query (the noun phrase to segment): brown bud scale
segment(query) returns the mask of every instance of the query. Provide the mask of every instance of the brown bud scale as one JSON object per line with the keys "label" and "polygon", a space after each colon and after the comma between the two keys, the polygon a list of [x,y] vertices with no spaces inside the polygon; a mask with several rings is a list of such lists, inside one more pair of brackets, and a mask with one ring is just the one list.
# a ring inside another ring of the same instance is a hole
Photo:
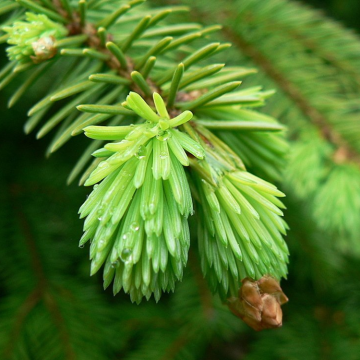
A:
{"label": "brown bud scale", "polygon": [[238,297],[232,297],[228,299],[228,305],[231,311],[256,331],[260,331],[264,329],[277,328],[282,326],[282,312],[281,305],[287,302],[288,299],[282,290],[278,281],[270,276],[266,275],[257,281],[247,278],[244,279],[238,293]]}

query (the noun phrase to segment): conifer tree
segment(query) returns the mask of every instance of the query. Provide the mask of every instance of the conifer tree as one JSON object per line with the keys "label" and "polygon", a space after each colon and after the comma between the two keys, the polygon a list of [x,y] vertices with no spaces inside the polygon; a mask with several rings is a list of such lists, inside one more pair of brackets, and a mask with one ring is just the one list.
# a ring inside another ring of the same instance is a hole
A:
{"label": "conifer tree", "polygon": [[[69,359],[116,358],[125,352],[128,359],[199,358],[211,339],[218,335],[225,340],[247,331],[238,318],[256,330],[280,327],[282,323],[282,305],[288,301],[278,282],[288,274],[289,250],[284,238],[289,228],[283,217],[283,188],[289,195],[288,222],[295,225],[290,241],[298,241],[307,227],[313,234],[304,241],[311,250],[309,270],[315,285],[330,289],[337,278],[339,264],[350,255],[355,261],[359,251],[360,211],[359,125],[357,115],[358,69],[356,56],[360,51],[358,38],[311,10],[284,0],[270,0],[266,5],[258,0],[227,1],[228,7],[237,11],[217,11],[218,4],[183,2],[169,6],[158,1],[160,8],[142,1],[60,0],[5,0],[0,6],[0,42],[5,44],[7,59],[0,71],[0,89],[9,94],[8,106],[14,111],[24,104],[30,105],[24,128],[27,134],[37,129],[37,139],[53,133],[46,153],[49,157],[65,145],[73,147],[71,156],[64,159],[65,168],[75,153],[77,159],[68,177],[69,184],[76,180],[87,189],[88,196],[79,211],[84,230],[77,246],[89,250],[91,265],[86,265],[84,251],[79,251],[75,243],[61,240],[57,244],[45,238],[73,237],[72,229],[43,233],[41,220],[32,227],[31,212],[42,212],[47,203],[50,221],[54,221],[57,191],[84,193],[72,187],[64,191],[59,180],[64,170],[53,165],[45,172],[35,167],[52,187],[51,194],[41,191],[31,193],[13,184],[3,197],[4,211],[11,207],[11,216],[3,216],[3,229],[19,228],[3,255],[2,269],[6,294],[21,288],[17,300],[8,294],[1,309],[5,319],[0,328],[0,340],[4,358]],[[96,282],[83,275],[89,269],[92,276],[101,270],[104,290],[111,286],[113,294],[128,294],[133,305],[128,304],[125,295],[110,301]],[[276,334],[261,337],[251,359],[262,355]],[[57,219],[64,228],[67,223],[76,224],[73,216]],[[35,281],[26,282],[29,269],[35,272]],[[149,330],[155,319],[164,325]],[[299,251],[293,243],[296,264]],[[132,328],[131,321],[134,317],[139,324]],[[341,42],[345,51],[335,51]],[[289,332],[297,328],[290,321]],[[203,18],[204,25],[192,22]],[[297,215],[305,217],[301,226]],[[105,334],[94,336],[93,329]]]}

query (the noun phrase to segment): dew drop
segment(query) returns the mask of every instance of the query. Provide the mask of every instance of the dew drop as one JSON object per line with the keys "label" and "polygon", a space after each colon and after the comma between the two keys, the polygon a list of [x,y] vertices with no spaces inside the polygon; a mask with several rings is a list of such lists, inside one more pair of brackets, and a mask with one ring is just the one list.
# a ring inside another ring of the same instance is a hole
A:
{"label": "dew drop", "polygon": [[167,131],[165,131],[160,133],[155,137],[160,141],[164,141],[168,140],[171,136],[169,132]]}
{"label": "dew drop", "polygon": [[126,264],[131,262],[132,260],[132,249],[128,248],[124,248],[121,254],[121,260]]}
{"label": "dew drop", "polygon": [[112,263],[111,266],[113,268],[117,268],[119,265],[119,261],[116,261]]}
{"label": "dew drop", "polygon": [[130,229],[133,231],[138,231],[140,228],[139,224],[137,222],[133,222],[130,226]]}
{"label": "dew drop", "polygon": [[145,147],[141,145],[139,148],[137,154],[136,152],[136,157],[141,160],[142,159],[144,159],[146,155],[146,151]]}
{"label": "dew drop", "polygon": [[80,244],[82,245],[79,245],[79,248],[84,248],[84,244]]}

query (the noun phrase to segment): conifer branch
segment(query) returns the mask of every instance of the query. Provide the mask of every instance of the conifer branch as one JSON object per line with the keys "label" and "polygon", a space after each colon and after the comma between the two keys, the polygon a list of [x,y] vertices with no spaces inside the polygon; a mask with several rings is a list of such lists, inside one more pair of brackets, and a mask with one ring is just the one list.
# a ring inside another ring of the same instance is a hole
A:
{"label": "conifer branch", "polygon": [[[294,84],[272,63],[270,59],[263,54],[252,44],[248,42],[237,32],[228,26],[224,26],[221,31],[225,34],[225,37],[232,41],[245,55],[250,57],[257,66],[262,69],[299,108],[304,114],[319,130],[321,135],[328,141],[334,145],[335,150],[333,159],[336,163],[346,161],[355,163],[360,167],[360,157],[356,150],[351,147],[348,143],[331,125],[327,117],[314,107],[302,93],[300,89]],[[201,8],[197,8],[192,11],[191,16],[193,19],[205,17],[207,12],[202,12]],[[306,46],[314,46],[314,43],[309,40],[304,39],[292,31],[292,35],[302,40]],[[344,66],[352,75],[357,74],[353,67],[349,63]],[[336,66],[343,64],[333,58],[331,54],[326,54],[326,59],[335,62]],[[227,17],[231,17],[228,13]],[[251,21],[251,15],[249,20]]]}
{"label": "conifer branch", "polygon": [[41,293],[39,288],[35,288],[28,296],[23,302],[19,308],[17,313],[15,317],[13,328],[10,330],[10,334],[7,345],[4,349],[3,355],[5,359],[10,359],[15,347],[18,338],[22,330],[22,326],[25,321],[27,316],[41,299]]}
{"label": "conifer branch", "polygon": [[[24,357],[48,360],[81,358],[102,360],[123,357],[130,360],[199,359],[211,345],[226,341],[226,349],[216,349],[216,357],[226,357],[233,346],[247,358],[286,357],[352,357],[358,352],[356,338],[359,317],[353,310],[360,297],[353,292],[358,273],[360,193],[358,103],[360,40],[307,7],[285,0],[226,0],[235,11],[220,11],[218,2],[190,3],[191,7],[217,10],[204,20],[215,24],[219,18],[227,24],[222,34],[234,37],[234,47],[227,59],[235,66],[225,66],[216,55],[230,46],[207,38],[220,26],[203,27],[196,23],[182,23],[170,16],[187,10],[183,7],[134,7],[143,1],[118,2],[103,0],[3,0],[0,5],[0,43],[9,41],[8,56],[13,59],[0,70],[0,90],[11,84],[18,87],[9,100],[9,107],[19,106],[25,97],[45,96],[32,107],[24,130],[28,133],[39,125],[38,138],[57,128],[46,155],[61,148],[72,136],[84,133],[90,140],[69,177],[70,182],[76,178],[93,189],[79,211],[84,220],[84,232],[78,247],[90,242],[91,275],[102,269],[103,288],[112,286],[114,295],[122,289],[135,303],[176,290],[165,302],[134,306],[101,290],[95,281],[83,277],[89,263],[82,251],[68,241],[77,223],[67,208],[85,194],[75,188],[48,190],[44,184],[61,181],[67,153],[57,165],[50,163],[46,172],[24,151],[18,152],[17,138],[4,139],[5,149],[13,149],[3,163],[3,172],[15,183],[32,179],[36,188],[13,189],[9,199],[6,180],[1,195],[0,218],[2,299],[1,303],[0,350],[4,358]],[[281,304],[288,301],[276,280],[286,277],[289,254],[284,238],[288,228],[282,217],[285,204],[291,229],[291,277],[285,286],[291,295],[285,330],[258,337],[249,336],[223,303],[255,330],[281,326]],[[285,195],[270,182],[281,181],[290,194],[284,205],[280,198]],[[257,111],[261,107],[285,121],[286,129],[274,118]],[[286,173],[282,173],[288,152],[291,158]],[[69,191],[64,208],[57,203]],[[293,141],[289,149],[285,139],[286,131]],[[4,133],[12,129],[10,120],[4,124]],[[255,76],[254,63],[264,70]],[[281,92],[271,99],[273,86]],[[15,158],[21,171],[14,171]],[[6,211],[13,206],[15,217]],[[193,255],[197,245],[199,259]],[[310,297],[312,304],[303,306]]]}
{"label": "conifer branch", "polygon": [[[296,31],[296,29],[292,29],[288,32],[295,40],[301,42],[305,48],[307,48],[316,54],[321,58],[342,72],[348,73],[357,83],[360,87],[360,78],[358,70],[354,66],[351,62],[346,59],[341,59],[337,58],[335,53],[329,52],[326,48],[322,46],[321,42],[317,42],[313,39],[307,38],[302,34]],[[281,27],[278,28],[281,29]]]}
{"label": "conifer branch", "polygon": [[[224,21],[226,26],[223,32],[228,39],[227,30],[233,35],[235,44],[233,58],[240,59],[250,66],[256,64],[264,70],[256,76],[257,80],[280,89],[276,96],[268,101],[266,106],[267,110],[279,116],[283,122],[290,125],[289,134],[294,141],[284,180],[284,186],[311,205],[311,213],[323,231],[334,237],[333,247],[341,246],[342,250],[351,252],[360,231],[360,227],[353,222],[353,214],[360,211],[355,199],[335,187],[335,179],[347,188],[354,187],[352,178],[360,179],[360,133],[358,124],[359,112],[358,90],[359,86],[357,79],[360,75],[354,73],[359,67],[359,37],[335,22],[328,19],[318,12],[303,5],[286,0],[269,0],[265,5],[257,0],[229,0],[229,5],[237,9],[237,13],[225,11],[218,12],[214,5],[206,7],[200,3],[196,6],[197,18],[204,18],[210,21]],[[226,134],[216,133],[239,154],[241,150],[237,145],[236,137],[231,134]],[[264,156],[274,162],[276,159],[255,147],[255,143],[244,137],[241,142],[249,144],[253,151]],[[332,210],[335,203],[342,205],[336,207],[337,212]],[[220,112],[216,119],[222,120]]]}
{"label": "conifer branch", "polygon": [[76,358],[71,345],[64,320],[51,289],[51,287],[45,275],[41,261],[40,255],[37,250],[36,242],[34,238],[29,224],[22,210],[18,203],[19,199],[18,189],[14,188],[9,191],[12,196],[12,202],[21,228],[24,235],[25,243],[30,255],[33,270],[37,278],[37,285],[25,300],[22,305],[14,322],[13,335],[10,339],[8,348],[5,351],[7,357],[11,352],[11,344],[15,342],[18,335],[20,333],[22,324],[32,309],[41,301],[43,301],[58,329],[60,337],[63,343],[67,359],[72,360]]}
{"label": "conifer branch", "polygon": [[[341,136],[336,130],[332,128],[327,119],[324,115],[308,102],[307,98],[302,94],[300,90],[283,75],[270,60],[251,44],[230,28],[225,26],[222,30],[229,39],[241,49],[246,55],[251,57],[256,65],[257,65],[272,79],[278,84],[279,88],[283,90],[319,130],[324,138],[335,146],[334,162],[345,161],[353,162],[360,166],[360,157],[356,150],[351,148],[347,142]],[[336,156],[341,152],[341,161],[340,156]]]}
{"label": "conifer branch", "polygon": [[[48,153],[56,150],[70,138],[84,130],[86,136],[97,141],[111,141],[91,154],[95,159],[84,172],[79,183],[94,187],[92,193],[79,210],[80,217],[85,218],[80,247],[90,241],[91,276],[103,266],[104,289],[112,283],[114,295],[122,289],[137,303],[152,296],[158,301],[163,292],[174,291],[176,281],[182,280],[190,245],[189,216],[193,214],[193,202],[188,175],[196,185],[192,190],[201,195],[204,206],[209,206],[211,212],[202,245],[208,248],[215,241],[221,253],[222,266],[217,253],[202,252],[203,271],[208,277],[213,292],[219,291],[223,299],[236,292],[243,277],[250,276],[257,279],[269,273],[278,278],[285,276],[288,253],[282,237],[286,227],[280,218],[283,205],[276,197],[283,196],[276,188],[247,172],[242,157],[255,169],[273,178],[278,176],[286,149],[282,129],[274,119],[266,117],[255,111],[249,112],[245,108],[261,106],[272,93],[258,87],[236,90],[241,84],[240,78],[254,71],[241,68],[225,68],[221,63],[200,67],[200,63],[229,48],[229,43],[203,41],[197,50],[189,51],[192,42],[220,28],[216,26],[203,29],[196,25],[179,24],[160,28],[153,26],[172,12],[167,9],[145,14],[140,11],[133,19],[131,9],[144,1],[133,0],[117,8],[96,0],[87,4],[81,0],[76,9],[67,1],[45,2],[40,5],[30,0],[19,0],[21,5],[43,14],[27,13],[26,20],[3,28],[10,34],[8,54],[15,61],[14,68],[4,68],[2,86],[7,85],[19,72],[41,68],[46,63],[40,76],[56,69],[65,77],[54,84],[47,95],[30,109],[27,131],[35,127],[54,103],[64,104],[39,130],[36,137],[40,138],[62,123],[49,148]],[[235,137],[243,136],[240,149],[220,139],[221,133],[235,129]],[[56,302],[50,297],[46,303],[61,331],[63,322],[56,314]],[[70,177],[80,172],[86,164],[82,156]],[[179,64],[168,59],[185,50],[185,56]],[[24,92],[21,87],[10,102],[17,101]],[[26,87],[32,85],[38,76],[33,75]],[[72,111],[75,107],[83,113],[78,116]],[[97,126],[113,117],[109,125]],[[227,275],[230,262],[233,274]],[[86,157],[94,148],[88,147]]]}

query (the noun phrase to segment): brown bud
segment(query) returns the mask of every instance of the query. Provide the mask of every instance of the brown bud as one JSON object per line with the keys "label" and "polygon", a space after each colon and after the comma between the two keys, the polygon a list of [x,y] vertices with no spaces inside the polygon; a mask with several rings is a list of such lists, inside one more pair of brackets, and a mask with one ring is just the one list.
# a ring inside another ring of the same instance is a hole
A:
{"label": "brown bud", "polygon": [[35,64],[40,63],[46,60],[50,59],[55,56],[57,52],[57,48],[55,47],[55,43],[56,39],[52,36],[46,36],[32,43],[32,47],[34,51],[35,55],[36,56],[31,56],[32,59]]}
{"label": "brown bud", "polygon": [[262,319],[263,324],[267,324],[271,327],[280,327],[282,324],[282,312],[281,307],[277,299],[273,296],[268,294],[264,294],[262,298],[263,300],[264,308],[263,306]]}
{"label": "brown bud", "polygon": [[[230,310],[231,310],[233,314],[241,319],[247,324],[254,329],[258,331],[261,330],[261,315],[259,311],[258,313],[259,316],[249,316],[249,314],[247,310],[245,310],[244,305],[244,301],[240,299],[235,297],[232,297],[228,299],[228,306]],[[248,306],[250,306],[249,303]]]}
{"label": "brown bud", "polygon": [[257,281],[259,287],[263,293],[273,294],[274,293],[281,291],[281,288],[278,282],[273,278],[269,276],[266,275],[261,278],[261,279]]}
{"label": "brown bud", "polygon": [[243,280],[243,284],[239,290],[239,298],[243,299],[251,305],[258,309],[262,312],[262,301],[257,283],[250,280],[246,278],[246,279]]}
{"label": "brown bud", "polygon": [[278,295],[278,299],[281,306],[282,305],[288,302],[289,300],[287,296],[282,292]]}
{"label": "brown bud", "polygon": [[259,287],[262,293],[265,293],[270,294],[278,298],[279,301],[281,305],[287,302],[288,302],[288,298],[286,296],[283,292],[278,281],[275,279],[269,276],[265,275],[261,279],[257,281]]}
{"label": "brown bud", "polygon": [[265,329],[276,328],[282,326],[282,314],[281,305],[289,300],[282,291],[282,290],[278,282],[273,278],[269,276],[263,276],[259,281],[254,281],[248,278],[244,279],[238,293],[238,297],[232,297],[228,299],[228,306],[233,313],[240,318],[247,324],[255,330],[258,331]]}
{"label": "brown bud", "polygon": [[262,323],[255,320],[247,317],[242,317],[244,318],[241,318],[246,324],[256,331],[260,331],[266,329]]}
{"label": "brown bud", "polygon": [[[244,315],[255,320],[259,322],[261,321],[261,310],[253,306],[248,303],[244,300],[241,301],[243,305]],[[263,307],[261,303],[261,309]]]}

